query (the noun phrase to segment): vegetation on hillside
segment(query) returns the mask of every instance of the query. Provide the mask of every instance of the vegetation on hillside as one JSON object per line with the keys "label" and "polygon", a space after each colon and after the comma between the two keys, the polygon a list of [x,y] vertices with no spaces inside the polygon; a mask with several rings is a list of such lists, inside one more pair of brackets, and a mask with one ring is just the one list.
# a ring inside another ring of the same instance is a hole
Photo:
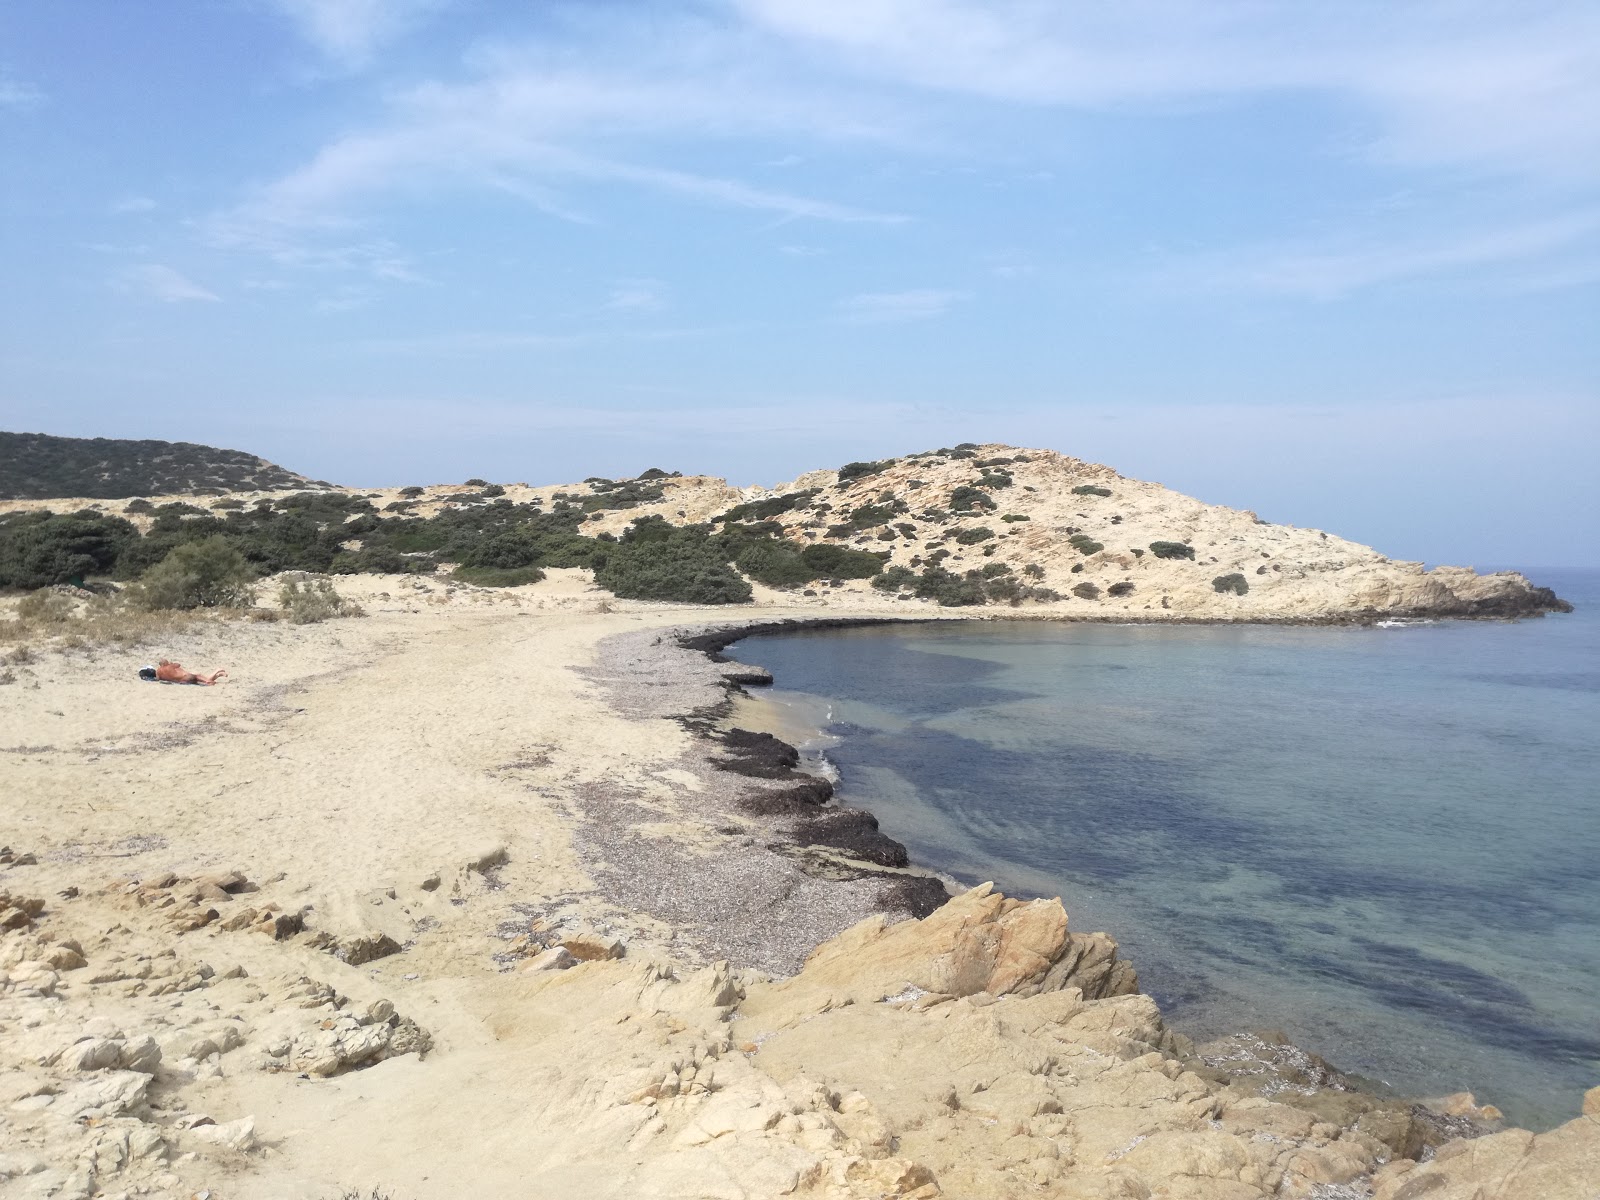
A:
{"label": "vegetation on hillside", "polygon": [[190,493],[220,495],[231,491],[280,490],[318,486],[311,481],[251,454],[196,444],[146,440],[64,438],[42,434],[0,432],[0,499],[48,499],[66,497],[109,499]]}

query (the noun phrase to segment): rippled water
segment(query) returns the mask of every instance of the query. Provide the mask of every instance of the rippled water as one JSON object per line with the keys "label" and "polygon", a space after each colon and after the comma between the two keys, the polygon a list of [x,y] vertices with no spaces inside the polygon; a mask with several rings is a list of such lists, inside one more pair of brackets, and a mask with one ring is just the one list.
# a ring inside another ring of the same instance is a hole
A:
{"label": "rippled water", "polygon": [[1062,895],[1076,928],[1113,932],[1176,1027],[1201,1037],[1246,1028],[1279,1028],[1339,1065],[1416,1096],[1471,1089],[1519,1123],[1541,1129],[1578,1114],[1582,1091],[1600,1081],[1600,574],[1544,573],[1540,579],[1579,605],[1578,613],[1516,623],[1444,623],[1378,628],[1096,626],[999,622],[896,626],[748,638],[732,653],[775,672],[774,700],[791,727],[827,730],[812,742],[841,772],[841,800],[870,808],[918,861],[971,881],[993,879],[1013,894]]}

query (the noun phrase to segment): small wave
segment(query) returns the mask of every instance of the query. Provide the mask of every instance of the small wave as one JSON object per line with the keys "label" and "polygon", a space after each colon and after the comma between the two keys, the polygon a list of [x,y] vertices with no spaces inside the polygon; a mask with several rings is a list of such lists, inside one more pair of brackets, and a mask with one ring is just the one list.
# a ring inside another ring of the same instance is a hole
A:
{"label": "small wave", "polygon": [[1393,618],[1376,621],[1375,628],[1399,628],[1437,624],[1438,620],[1427,618]]}

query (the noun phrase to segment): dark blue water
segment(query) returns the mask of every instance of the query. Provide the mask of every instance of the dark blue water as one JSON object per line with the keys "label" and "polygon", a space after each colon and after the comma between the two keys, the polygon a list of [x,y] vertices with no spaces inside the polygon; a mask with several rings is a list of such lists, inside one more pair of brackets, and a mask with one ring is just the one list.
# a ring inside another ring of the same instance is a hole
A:
{"label": "dark blue water", "polygon": [[1470,1089],[1520,1123],[1542,1129],[1579,1113],[1582,1092],[1600,1079],[1600,574],[1546,571],[1540,578],[1579,606],[1577,613],[1515,623],[1450,622],[1389,628],[1170,627],[981,622],[883,627],[749,638],[734,653],[775,672],[780,729],[823,728],[815,743],[840,772],[842,800],[870,808],[920,863],[1018,894],[1061,895],[1076,927],[1115,934],[1176,1027],[1201,1037],[1247,1028],[1278,1028],[1337,1064],[1416,1096]]}

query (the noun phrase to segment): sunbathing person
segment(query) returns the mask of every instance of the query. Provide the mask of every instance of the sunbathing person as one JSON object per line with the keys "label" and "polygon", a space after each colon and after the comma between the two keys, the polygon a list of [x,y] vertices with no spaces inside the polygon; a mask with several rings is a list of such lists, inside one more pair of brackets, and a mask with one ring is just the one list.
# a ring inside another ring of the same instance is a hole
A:
{"label": "sunbathing person", "polygon": [[159,681],[186,684],[191,684],[211,686],[228,673],[220,669],[208,676],[187,671],[178,663],[162,658],[155,669],[154,678]]}

